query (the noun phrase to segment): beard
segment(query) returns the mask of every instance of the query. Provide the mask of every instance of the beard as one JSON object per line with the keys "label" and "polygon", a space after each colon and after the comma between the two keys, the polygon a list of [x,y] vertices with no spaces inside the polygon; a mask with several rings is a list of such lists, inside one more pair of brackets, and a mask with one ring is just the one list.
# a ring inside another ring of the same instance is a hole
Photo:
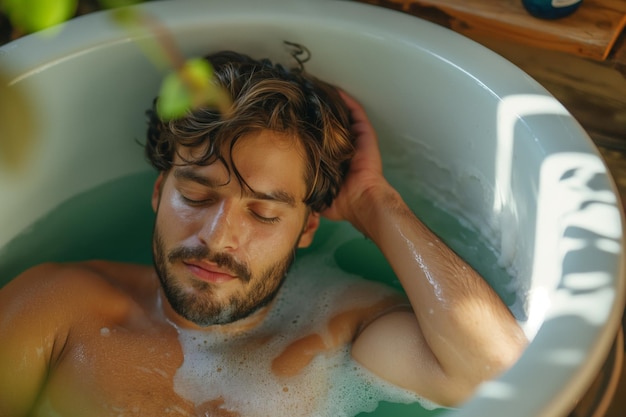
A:
{"label": "beard", "polygon": [[[253,275],[248,266],[236,260],[232,255],[225,253],[211,253],[206,246],[190,247],[178,247],[166,254],[164,244],[155,226],[153,242],[154,265],[164,293],[169,303],[177,314],[199,326],[205,327],[220,324],[227,324],[247,317],[268,304],[275,298],[285,280],[287,272],[295,259],[296,245],[286,256],[269,267],[257,276]],[[213,263],[232,272],[242,282],[243,290],[236,292],[225,300],[221,300],[217,298],[214,291],[215,285],[210,283],[198,280],[191,280],[192,291],[179,281],[171,270],[171,266],[188,260],[202,260]]]}

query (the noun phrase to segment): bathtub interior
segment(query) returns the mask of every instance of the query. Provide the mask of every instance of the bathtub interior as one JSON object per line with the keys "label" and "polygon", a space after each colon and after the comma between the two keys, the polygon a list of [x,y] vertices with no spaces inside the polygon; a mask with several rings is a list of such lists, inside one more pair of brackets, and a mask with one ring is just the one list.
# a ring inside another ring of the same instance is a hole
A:
{"label": "bathtub interior", "polygon": [[[164,1],[141,5],[166,23],[186,56],[197,56],[221,49],[231,49],[290,64],[284,40],[303,44],[313,53],[306,70],[345,89],[362,102],[379,134],[387,177],[433,229],[450,230],[451,217],[438,215],[443,208],[475,233],[466,238],[450,235],[450,244],[463,255],[467,240],[476,237],[493,246],[490,261],[515,275],[514,281],[503,290],[515,293],[510,305],[533,341],[517,365],[498,379],[484,384],[466,405],[445,415],[501,415],[504,406],[510,416],[564,414],[589,384],[609,349],[623,303],[621,215],[614,188],[596,151],[584,131],[552,96],[516,67],[473,42],[421,20],[379,8],[343,1],[267,1],[261,6],[252,0],[204,1]],[[147,39],[131,35],[115,26],[104,12],[73,20],[51,36],[29,36],[0,48],[0,69],[11,76],[11,85],[29,96],[38,119],[39,139],[27,167],[19,175],[0,168],[0,285],[31,264],[41,261],[99,257],[122,260],[131,252],[134,260],[150,262],[144,241],[151,234],[150,182],[154,177],[137,142],[145,136],[145,109],[151,104],[163,74],[143,54],[137,44]],[[84,226],[68,226],[77,213],[59,210],[69,200],[83,211]],[[89,243],[105,234],[112,252],[96,253]],[[487,277],[495,287],[502,275]],[[103,191],[95,196],[85,192],[96,188]]]}

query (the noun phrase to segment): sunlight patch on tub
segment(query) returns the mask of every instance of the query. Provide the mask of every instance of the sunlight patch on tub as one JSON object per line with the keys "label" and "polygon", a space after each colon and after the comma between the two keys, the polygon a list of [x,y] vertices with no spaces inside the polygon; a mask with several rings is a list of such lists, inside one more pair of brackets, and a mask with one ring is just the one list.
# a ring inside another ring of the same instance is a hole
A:
{"label": "sunlight patch on tub", "polygon": [[509,383],[497,380],[491,380],[483,383],[480,388],[480,396],[487,398],[490,398],[502,400],[506,400],[512,398],[515,394],[515,390],[513,386]]}
{"label": "sunlight patch on tub", "polygon": [[498,105],[497,124],[497,142],[496,157],[495,190],[493,205],[493,211],[495,216],[502,219],[500,226],[501,236],[500,261],[504,266],[514,263],[516,243],[518,239],[518,227],[510,223],[517,218],[515,213],[516,203],[511,189],[513,170],[513,153],[515,137],[515,127],[520,118],[525,116],[541,114],[570,115],[566,109],[554,97],[534,94],[520,94],[503,97]]}
{"label": "sunlight patch on tub", "polygon": [[548,289],[542,286],[538,286],[530,290],[528,294],[528,318],[525,323],[520,323],[527,337],[531,340],[535,337],[545,319],[546,313],[552,304]]}
{"label": "sunlight patch on tub", "polygon": [[599,238],[594,241],[595,247],[602,251],[618,255],[620,254],[621,248],[620,244],[616,241],[611,239]]}
{"label": "sunlight patch on tub", "polygon": [[568,366],[574,366],[578,365],[583,362],[586,358],[583,349],[568,348],[561,348],[557,349],[554,349],[546,353],[546,358],[549,362],[557,365]]}
{"label": "sunlight patch on tub", "polygon": [[[543,115],[572,117],[563,105],[552,96],[533,94],[504,96],[498,106],[497,123],[497,140],[493,210],[496,230],[500,233],[499,260],[504,267],[523,268],[526,258],[530,263],[530,277],[527,309],[529,317],[523,327],[528,335],[536,334],[547,316],[576,315],[584,318],[587,322],[600,325],[608,315],[615,295],[610,288],[611,275],[596,273],[608,257],[620,252],[619,238],[621,231],[620,218],[615,195],[604,187],[598,187],[598,178],[606,177],[606,167],[597,155],[587,152],[559,152],[544,156],[538,169],[536,216],[532,253],[532,257],[525,258],[523,253],[525,232],[521,228],[520,210],[528,209],[520,206],[513,189],[515,155],[516,125],[523,122],[527,116]],[[533,283],[542,283],[540,288],[533,288]],[[583,291],[586,297],[577,297]]]}
{"label": "sunlight patch on tub", "polygon": [[548,313],[546,320],[553,319],[557,319],[561,317],[579,317],[592,326],[599,327],[604,326],[611,311],[615,298],[615,292],[613,288],[609,286],[604,286],[586,292],[584,297],[576,296],[571,293],[569,289],[557,291],[553,296],[554,306]]}
{"label": "sunlight patch on tub", "polygon": [[585,200],[580,203],[582,207],[577,211],[568,215],[568,222],[570,226],[576,226],[586,230],[591,230],[600,235],[607,238],[618,239],[621,234],[621,230],[615,227],[619,222],[619,213],[614,206],[616,199],[614,194],[602,191],[594,191],[582,188],[582,192]]}
{"label": "sunlight patch on tub", "polygon": [[[568,314],[583,315],[587,322],[599,325],[605,321],[610,311],[614,293],[610,287],[611,279],[609,274],[598,272],[603,254],[614,255],[614,247],[605,242],[614,239],[621,229],[618,210],[615,204],[615,196],[594,188],[591,181],[599,175],[606,175],[606,169],[597,155],[572,152],[563,152],[547,156],[541,165],[538,192],[534,260],[532,270],[533,282],[542,282],[547,288],[556,290],[553,296],[555,308],[550,312],[552,316]],[[592,258],[589,254],[588,247],[598,249]],[[564,271],[567,259],[575,260]],[[586,297],[575,297],[582,292]]]}
{"label": "sunlight patch on tub", "polygon": [[611,284],[612,278],[609,272],[603,271],[601,272],[573,273],[565,275],[562,281],[566,287],[573,291],[584,292],[592,291],[597,288],[607,286]]}

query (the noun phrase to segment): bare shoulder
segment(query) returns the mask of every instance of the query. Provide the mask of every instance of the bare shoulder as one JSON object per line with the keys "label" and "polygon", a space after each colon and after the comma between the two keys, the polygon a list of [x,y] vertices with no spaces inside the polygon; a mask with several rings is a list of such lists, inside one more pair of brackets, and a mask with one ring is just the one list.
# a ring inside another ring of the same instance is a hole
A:
{"label": "bare shoulder", "polygon": [[130,292],[121,285],[123,278],[111,278],[116,273],[123,274],[128,268],[98,261],[79,263],[46,263],[28,269],[0,289],[0,386],[0,392],[10,393],[0,399],[0,415],[27,415],[39,392],[45,384],[50,371],[61,359],[64,352],[71,343],[71,334],[82,334],[89,327],[123,320],[134,305]]}
{"label": "bare shoulder", "polygon": [[70,264],[45,263],[28,269],[13,279],[0,290],[0,336],[6,340],[19,340],[23,342],[36,337],[57,339],[59,335],[68,334],[72,321],[70,316],[71,310],[66,306],[81,304],[84,298],[76,295],[91,292],[90,287],[97,287],[98,279],[78,265]]}
{"label": "bare shoulder", "polygon": [[30,268],[11,280],[7,285],[0,290],[0,302],[6,299],[15,300],[21,300],[28,299],[33,301],[31,302],[47,303],[46,299],[70,296],[72,291],[67,291],[73,287],[78,286],[83,290],[92,285],[97,285],[101,281],[89,267],[87,263],[45,263]]}
{"label": "bare shoulder", "polygon": [[102,261],[92,261],[76,263],[46,263],[28,269],[0,289],[0,340],[10,340],[16,344],[24,346],[30,343],[34,346],[42,340],[55,341],[48,347],[62,346],[70,333],[92,325],[122,322],[133,312],[137,312],[137,302],[131,287],[124,287],[124,282],[133,280],[132,274],[144,271],[139,267]]}
{"label": "bare shoulder", "polygon": [[[28,308],[30,312],[41,311],[53,316],[69,312],[68,306],[89,306],[95,308],[100,305],[105,305],[102,301],[113,298],[118,302],[122,299],[130,296],[131,291],[126,287],[125,282],[130,281],[132,276],[146,276],[146,267],[102,261],[89,261],[74,263],[46,263],[30,268],[15,278],[0,290],[0,312],[7,309],[14,311]],[[131,286],[137,284],[127,284]]]}

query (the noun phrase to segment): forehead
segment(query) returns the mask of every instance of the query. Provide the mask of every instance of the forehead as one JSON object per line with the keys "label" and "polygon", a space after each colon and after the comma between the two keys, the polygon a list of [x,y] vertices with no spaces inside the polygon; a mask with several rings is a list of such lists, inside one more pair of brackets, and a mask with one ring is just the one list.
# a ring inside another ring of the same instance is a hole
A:
{"label": "forehead", "polygon": [[290,135],[270,130],[262,130],[241,136],[230,150],[230,143],[225,145],[221,152],[224,162],[218,161],[206,166],[194,165],[183,166],[186,160],[196,160],[205,152],[206,147],[189,148],[185,147],[181,148],[175,157],[173,171],[184,168],[193,170],[197,175],[211,178],[212,182],[223,184],[239,183],[235,180],[234,168],[249,187],[256,191],[279,190],[292,194],[297,201],[303,201],[306,193],[306,161],[304,148],[299,139]]}

